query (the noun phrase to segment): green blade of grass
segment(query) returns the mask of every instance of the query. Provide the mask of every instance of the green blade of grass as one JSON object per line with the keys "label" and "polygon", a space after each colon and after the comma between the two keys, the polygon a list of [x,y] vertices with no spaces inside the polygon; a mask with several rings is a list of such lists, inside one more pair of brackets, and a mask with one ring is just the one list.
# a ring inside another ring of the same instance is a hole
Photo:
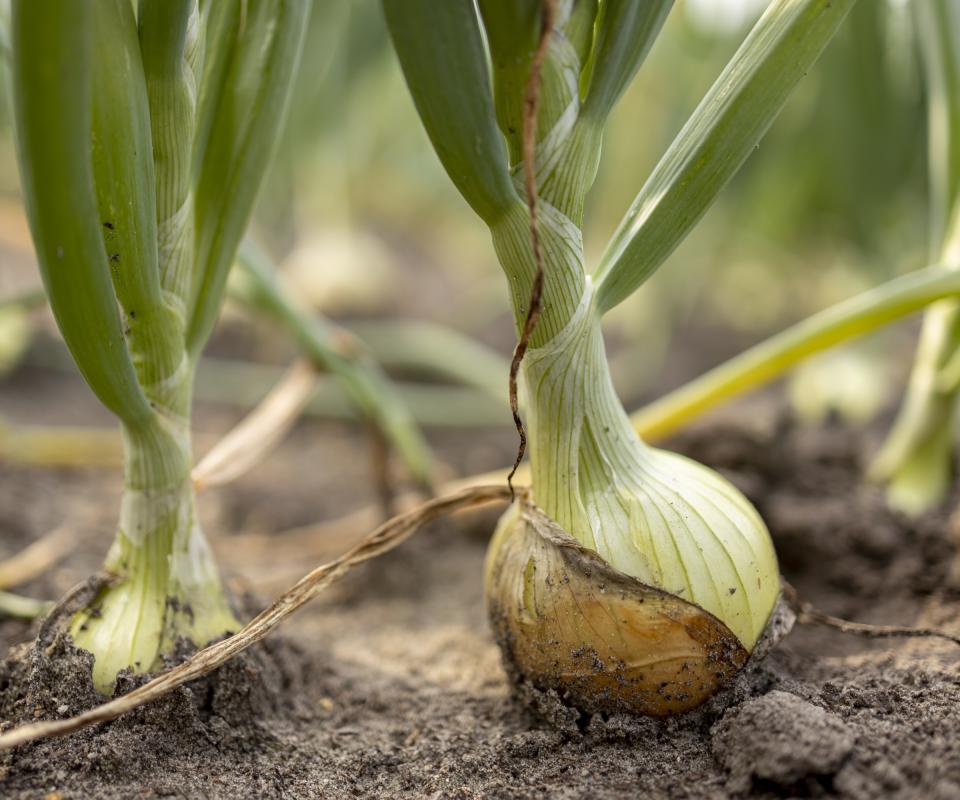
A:
{"label": "green blade of grass", "polygon": [[787,100],[794,87],[814,63],[852,6],[854,0],[774,0],[739,48],[649,177],[608,245],[596,273],[598,304],[603,312],[619,304],[649,278],[690,231],[757,144]]}
{"label": "green blade of grass", "polygon": [[18,154],[24,203],[50,304],[62,334],[84,378],[104,405],[127,423],[137,426],[154,415],[137,379],[124,338],[108,264],[94,190],[90,150],[94,33],[95,22],[86,5],[68,0],[15,0],[12,7],[12,80]]}

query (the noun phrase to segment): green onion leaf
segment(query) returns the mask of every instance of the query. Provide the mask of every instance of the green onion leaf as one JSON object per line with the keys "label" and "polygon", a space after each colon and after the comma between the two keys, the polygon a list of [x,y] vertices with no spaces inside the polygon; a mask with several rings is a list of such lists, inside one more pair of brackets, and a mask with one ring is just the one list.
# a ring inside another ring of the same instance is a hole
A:
{"label": "green onion leaf", "polygon": [[731,398],[761,386],[776,378],[809,356],[854,338],[866,335],[941,300],[954,300],[960,292],[960,274],[941,265],[933,265],[894,279],[823,310],[755,345],[658,399],[631,415],[635,430],[646,439],[660,439],[680,428],[690,420]]}
{"label": "green onion leaf", "polygon": [[[163,287],[184,315],[189,292],[193,253],[192,158],[196,116],[198,62],[203,56],[201,24],[196,0],[140,0],[138,17],[139,35],[150,110],[156,190],[156,222],[159,240],[159,267]],[[187,324],[184,318],[178,326],[182,329]]]}
{"label": "green onion leaf", "polygon": [[95,20],[86,4],[65,0],[15,0],[12,7],[12,79],[18,157],[24,202],[45,286],[58,326],[84,378],[104,405],[128,424],[135,425],[152,418],[153,412],[138,382],[124,339],[101,230],[102,224],[96,201],[90,152],[91,117]]}
{"label": "green onion leaf", "polygon": [[601,18],[598,23],[589,71],[589,83],[581,114],[596,120],[602,124],[644,60],[666,19],[674,0],[650,0],[640,3],[633,0],[606,0],[602,7]]}
{"label": "green onion leaf", "polygon": [[636,290],[664,261],[696,223],[757,144],[787,100],[791,91],[814,63],[852,6],[855,0],[774,0],[701,102],[648,179],[611,240],[597,270],[598,300],[601,311],[610,310]]}
{"label": "green onion leaf", "polygon": [[523,99],[530,73],[532,58],[539,42],[541,0],[479,0],[478,4],[489,46],[493,80],[496,116],[500,129],[508,144],[510,165],[518,164],[522,157],[522,133]]}
{"label": "green onion leaf", "polygon": [[187,348],[195,359],[213,328],[230,268],[247,225],[259,189],[277,143],[290,98],[294,74],[303,46],[310,5],[300,0],[264,0],[255,4],[224,0],[209,5],[207,48],[215,54],[205,75],[201,95],[202,118],[198,121],[198,139],[194,162],[199,172],[195,189],[196,249],[192,313],[187,332]]}
{"label": "green onion leaf", "polygon": [[92,159],[103,241],[129,347],[140,383],[150,400],[158,401],[151,389],[176,371],[182,359],[181,330],[175,312],[163,302],[158,261],[158,239],[151,121],[136,21],[129,0],[101,0],[91,6],[97,42],[111,42],[111,47],[97,46],[93,54]]}
{"label": "green onion leaf", "polygon": [[136,319],[160,302],[152,149],[150,117],[136,25],[132,8],[128,0],[100,0],[91,8],[95,24],[95,37],[98,42],[111,42],[111,47],[98,46],[93,52],[92,137],[93,168],[104,238],[117,296],[126,313],[134,309]]}
{"label": "green onion leaf", "polygon": [[521,202],[510,178],[504,139],[497,125],[484,42],[473,0],[382,0],[385,18],[404,74],[416,107],[440,160],[454,184],[477,214],[491,224]]}

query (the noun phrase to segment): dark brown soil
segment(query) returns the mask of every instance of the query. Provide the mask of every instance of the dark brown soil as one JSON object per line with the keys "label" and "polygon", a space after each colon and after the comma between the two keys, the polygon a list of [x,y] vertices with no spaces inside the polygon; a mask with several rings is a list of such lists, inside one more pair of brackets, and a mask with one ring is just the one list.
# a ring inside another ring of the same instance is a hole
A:
{"label": "dark brown soil", "polygon": [[[585,717],[541,696],[545,721],[511,694],[488,629],[482,604],[481,573],[485,542],[496,514],[435,524],[402,547],[355,572],[264,644],[220,671],[127,718],[60,740],[41,742],[0,756],[0,796],[12,798],[277,797],[725,798],[729,797],[960,798],[960,655],[952,645],[931,640],[866,640],[815,627],[798,627],[762,664],[706,709],[663,722],[625,717]],[[833,428],[804,432],[782,421],[750,428],[720,423],[703,426],[672,443],[731,476],[757,504],[775,536],[784,575],[805,598],[831,613],[871,622],[936,625],[959,630],[960,597],[950,578],[954,551],[947,517],[938,514],[911,523],[885,510],[876,491],[861,486],[862,459],[870,439]],[[262,592],[268,584],[257,580],[259,566],[232,554],[227,530],[277,528],[337,511],[324,481],[363,476],[365,447],[340,429],[306,424],[256,478],[203,500],[208,527],[234,586]],[[25,590],[51,597],[94,568],[107,543],[116,504],[116,475],[5,467],[0,467],[0,530],[9,553],[74,511],[95,509],[84,525],[98,541]],[[72,714],[97,702],[85,674],[86,657],[59,639],[48,653],[14,645],[0,674],[0,714],[7,724]],[[36,633],[21,623],[0,625],[0,642],[12,646]],[[278,540],[273,558],[302,573],[311,565]],[[447,442],[447,457],[455,462],[457,449]],[[318,452],[341,456],[318,461]]]}

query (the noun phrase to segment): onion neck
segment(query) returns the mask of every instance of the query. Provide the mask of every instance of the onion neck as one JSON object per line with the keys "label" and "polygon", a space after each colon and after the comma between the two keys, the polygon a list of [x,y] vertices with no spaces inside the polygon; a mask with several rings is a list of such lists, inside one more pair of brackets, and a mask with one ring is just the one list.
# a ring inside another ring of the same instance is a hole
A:
{"label": "onion neck", "polygon": [[581,301],[566,327],[543,346],[529,350],[524,360],[525,418],[530,445],[533,499],[543,511],[579,542],[598,553],[609,565],[649,586],[663,590],[708,611],[725,624],[749,651],[762,633],[780,590],[779,571],[771,540],[759,515],[739,491],[717,473],[684,457],[647,446],[636,433],[615,392],[608,365],[591,282],[587,279]]}
{"label": "onion neck", "polygon": [[72,622],[71,632],[77,644],[95,654],[93,677],[98,690],[109,694],[118,672],[127,668],[139,673],[157,668],[162,653],[171,651],[180,636],[201,646],[239,627],[224,594],[212,556],[196,517],[191,470],[189,425],[190,377],[186,371],[178,387],[166,385],[167,406],[154,405],[158,412],[149,424],[138,428],[124,427],[124,486],[118,530],[103,567],[114,579]]}
{"label": "onion neck", "polygon": [[614,491],[632,492],[640,480],[651,451],[635,432],[615,392],[606,357],[601,329],[591,284],[588,277],[583,296],[567,326],[546,345],[528,351],[523,364],[526,415],[535,501],[547,514],[583,544],[607,556],[619,548],[609,537],[617,535],[601,522]]}

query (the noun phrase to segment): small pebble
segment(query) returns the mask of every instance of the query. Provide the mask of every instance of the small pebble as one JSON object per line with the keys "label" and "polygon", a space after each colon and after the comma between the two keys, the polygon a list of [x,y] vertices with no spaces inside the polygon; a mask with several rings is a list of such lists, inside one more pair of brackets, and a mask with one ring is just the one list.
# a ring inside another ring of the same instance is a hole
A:
{"label": "small pebble", "polygon": [[66,704],[62,704],[57,708],[57,712],[60,716],[65,715],[69,712],[69,706]]}

